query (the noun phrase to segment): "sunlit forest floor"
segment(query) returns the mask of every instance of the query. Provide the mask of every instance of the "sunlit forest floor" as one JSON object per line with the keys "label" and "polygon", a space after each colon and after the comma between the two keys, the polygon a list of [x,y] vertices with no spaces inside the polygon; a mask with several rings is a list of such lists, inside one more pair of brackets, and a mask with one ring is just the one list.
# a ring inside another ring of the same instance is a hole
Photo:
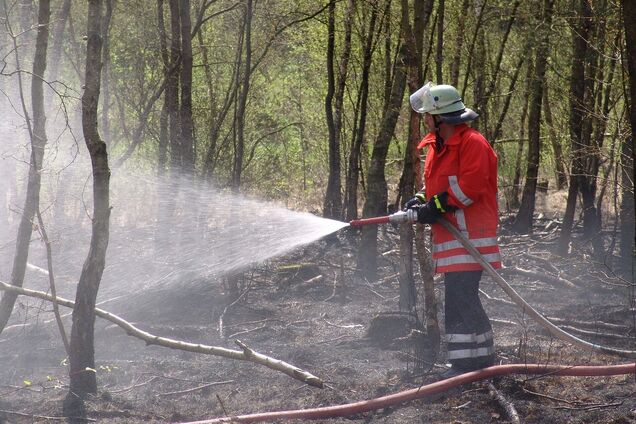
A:
{"label": "sunlit forest floor", "polygon": [[[103,423],[177,422],[257,412],[333,405],[372,398],[433,382],[445,367],[443,359],[421,356],[406,336],[410,330],[395,320],[395,327],[369,335],[369,327],[374,317],[398,312],[397,230],[387,225],[380,234],[380,280],[369,283],[355,274],[355,237],[347,230],[244,273],[239,281],[240,300],[228,307],[224,282],[204,280],[184,287],[177,284],[138,296],[115,298],[102,306],[152,333],[186,341],[236,348],[233,339],[239,339],[255,350],[307,370],[325,381],[325,389],[314,388],[257,364],[148,346],[124,333],[121,329],[99,318],[96,322],[96,352],[99,394],[87,403],[88,418]],[[530,304],[572,333],[592,342],[623,349],[636,349],[636,311],[628,283],[612,274],[608,266],[592,260],[585,240],[576,239],[570,257],[560,258],[549,253],[558,235],[557,224],[549,219],[539,219],[533,236],[510,235],[505,217],[500,235],[506,266],[503,275]],[[60,415],[68,381],[65,354],[48,305],[21,297],[10,326],[0,337],[0,423],[49,422]],[[636,423],[636,376],[568,377],[514,375],[496,379],[493,384],[517,410],[522,423]],[[481,284],[483,302],[493,324],[499,362],[580,365],[619,364],[628,360],[587,352],[552,338],[506,298],[505,293],[486,275]],[[504,423],[510,420],[483,383],[473,383],[441,395],[353,417],[318,421],[350,423]],[[438,295],[443,295],[441,280],[437,281]],[[221,317],[224,337],[219,334]]]}

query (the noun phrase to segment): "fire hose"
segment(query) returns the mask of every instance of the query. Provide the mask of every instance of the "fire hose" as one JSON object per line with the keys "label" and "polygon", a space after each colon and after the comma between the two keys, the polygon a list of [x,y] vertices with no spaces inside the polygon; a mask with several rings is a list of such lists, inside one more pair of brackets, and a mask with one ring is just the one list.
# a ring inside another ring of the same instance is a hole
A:
{"label": "fire hose", "polygon": [[[184,423],[192,424],[248,423],[297,419],[312,420],[350,416],[396,405],[446,391],[458,386],[498,376],[513,374],[537,374],[561,376],[604,376],[636,374],[636,362],[619,365],[593,366],[577,366],[526,364],[516,364],[498,365],[467,373],[416,388],[373,399],[351,403],[325,407],[257,413]],[[636,357],[636,352],[605,347],[582,340],[558,328],[528,304],[493,268],[463,234],[444,218],[439,218],[438,222],[454,235],[457,239],[522,310],[533,318],[553,336],[590,350],[631,358]],[[350,225],[354,227],[377,224],[391,223],[400,224],[417,222],[416,211],[408,210],[385,216],[351,221]]]}
{"label": "fire hose", "polygon": [[[636,358],[636,351],[616,349],[592,343],[579,338],[561,329],[552,323],[523,299],[490,264],[472,244],[465,235],[461,233],[458,229],[447,220],[442,217],[436,221],[453,235],[515,303],[526,313],[553,336],[559,339],[573,344],[589,351],[595,351],[627,358]],[[373,224],[388,223],[415,223],[417,220],[417,213],[413,210],[408,210],[399,212],[387,216],[364,219],[354,220],[350,222],[350,226],[359,227]]]}
{"label": "fire hose", "polygon": [[636,363],[605,366],[572,366],[529,364],[513,364],[493,366],[429,384],[378,398],[333,406],[294,410],[278,411],[226,417],[185,423],[181,424],[256,423],[257,422],[299,419],[311,420],[350,416],[396,405],[446,391],[454,387],[497,376],[512,374],[543,374],[561,376],[606,376],[630,374],[636,374]]}

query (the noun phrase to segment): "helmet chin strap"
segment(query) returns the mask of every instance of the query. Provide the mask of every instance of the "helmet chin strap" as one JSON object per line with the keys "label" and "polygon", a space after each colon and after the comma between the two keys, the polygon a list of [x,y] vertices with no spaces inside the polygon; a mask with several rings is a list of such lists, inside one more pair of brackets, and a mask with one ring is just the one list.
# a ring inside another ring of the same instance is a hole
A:
{"label": "helmet chin strap", "polygon": [[443,147],[444,141],[440,133],[440,127],[443,122],[442,119],[435,115],[432,115],[433,120],[435,125],[435,131],[436,147],[437,151],[441,151]]}

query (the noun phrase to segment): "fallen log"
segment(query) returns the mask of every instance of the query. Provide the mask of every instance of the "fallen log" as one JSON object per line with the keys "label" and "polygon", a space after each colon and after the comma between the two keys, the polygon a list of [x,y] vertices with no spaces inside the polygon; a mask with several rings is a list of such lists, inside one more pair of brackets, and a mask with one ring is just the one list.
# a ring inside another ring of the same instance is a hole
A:
{"label": "fallen log", "polygon": [[[238,340],[235,341],[243,350],[234,350],[221,347],[198,344],[176,340],[152,334],[138,328],[122,318],[99,308],[95,308],[96,315],[113,323],[123,329],[129,335],[145,341],[147,345],[157,345],[173,349],[224,357],[226,358],[253,362],[283,373],[312,386],[322,388],[324,383],[321,379],[308,372],[286,362],[259,353]],[[55,298],[47,293],[18,287],[0,281],[0,290],[8,291],[22,295],[41,299],[51,302],[55,301],[60,305],[70,308],[74,308],[74,302],[60,297]]]}

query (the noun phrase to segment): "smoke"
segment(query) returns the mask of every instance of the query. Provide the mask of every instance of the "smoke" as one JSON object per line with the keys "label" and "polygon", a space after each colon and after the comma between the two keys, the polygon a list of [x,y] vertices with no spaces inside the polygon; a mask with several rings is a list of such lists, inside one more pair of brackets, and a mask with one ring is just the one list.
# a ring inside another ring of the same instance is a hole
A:
{"label": "smoke", "polygon": [[[218,287],[222,277],[245,269],[313,241],[344,227],[344,223],[288,210],[262,200],[239,196],[184,176],[158,177],[154,172],[141,170],[152,166],[143,165],[112,170],[110,239],[99,299],[169,288],[178,289],[203,281]],[[40,208],[51,244],[55,277],[60,295],[72,298],[90,244],[92,208],[92,183],[90,161],[82,140],[76,140],[72,120],[59,113],[60,107],[51,102],[49,133],[42,180]],[[28,172],[29,143],[22,116],[2,102],[0,111],[5,118],[0,123],[0,138],[9,142],[3,142],[0,195],[3,220],[0,229],[0,254],[3,264],[0,276],[4,281],[8,280]],[[46,290],[48,285],[46,251],[36,227],[31,245],[25,287]]]}

